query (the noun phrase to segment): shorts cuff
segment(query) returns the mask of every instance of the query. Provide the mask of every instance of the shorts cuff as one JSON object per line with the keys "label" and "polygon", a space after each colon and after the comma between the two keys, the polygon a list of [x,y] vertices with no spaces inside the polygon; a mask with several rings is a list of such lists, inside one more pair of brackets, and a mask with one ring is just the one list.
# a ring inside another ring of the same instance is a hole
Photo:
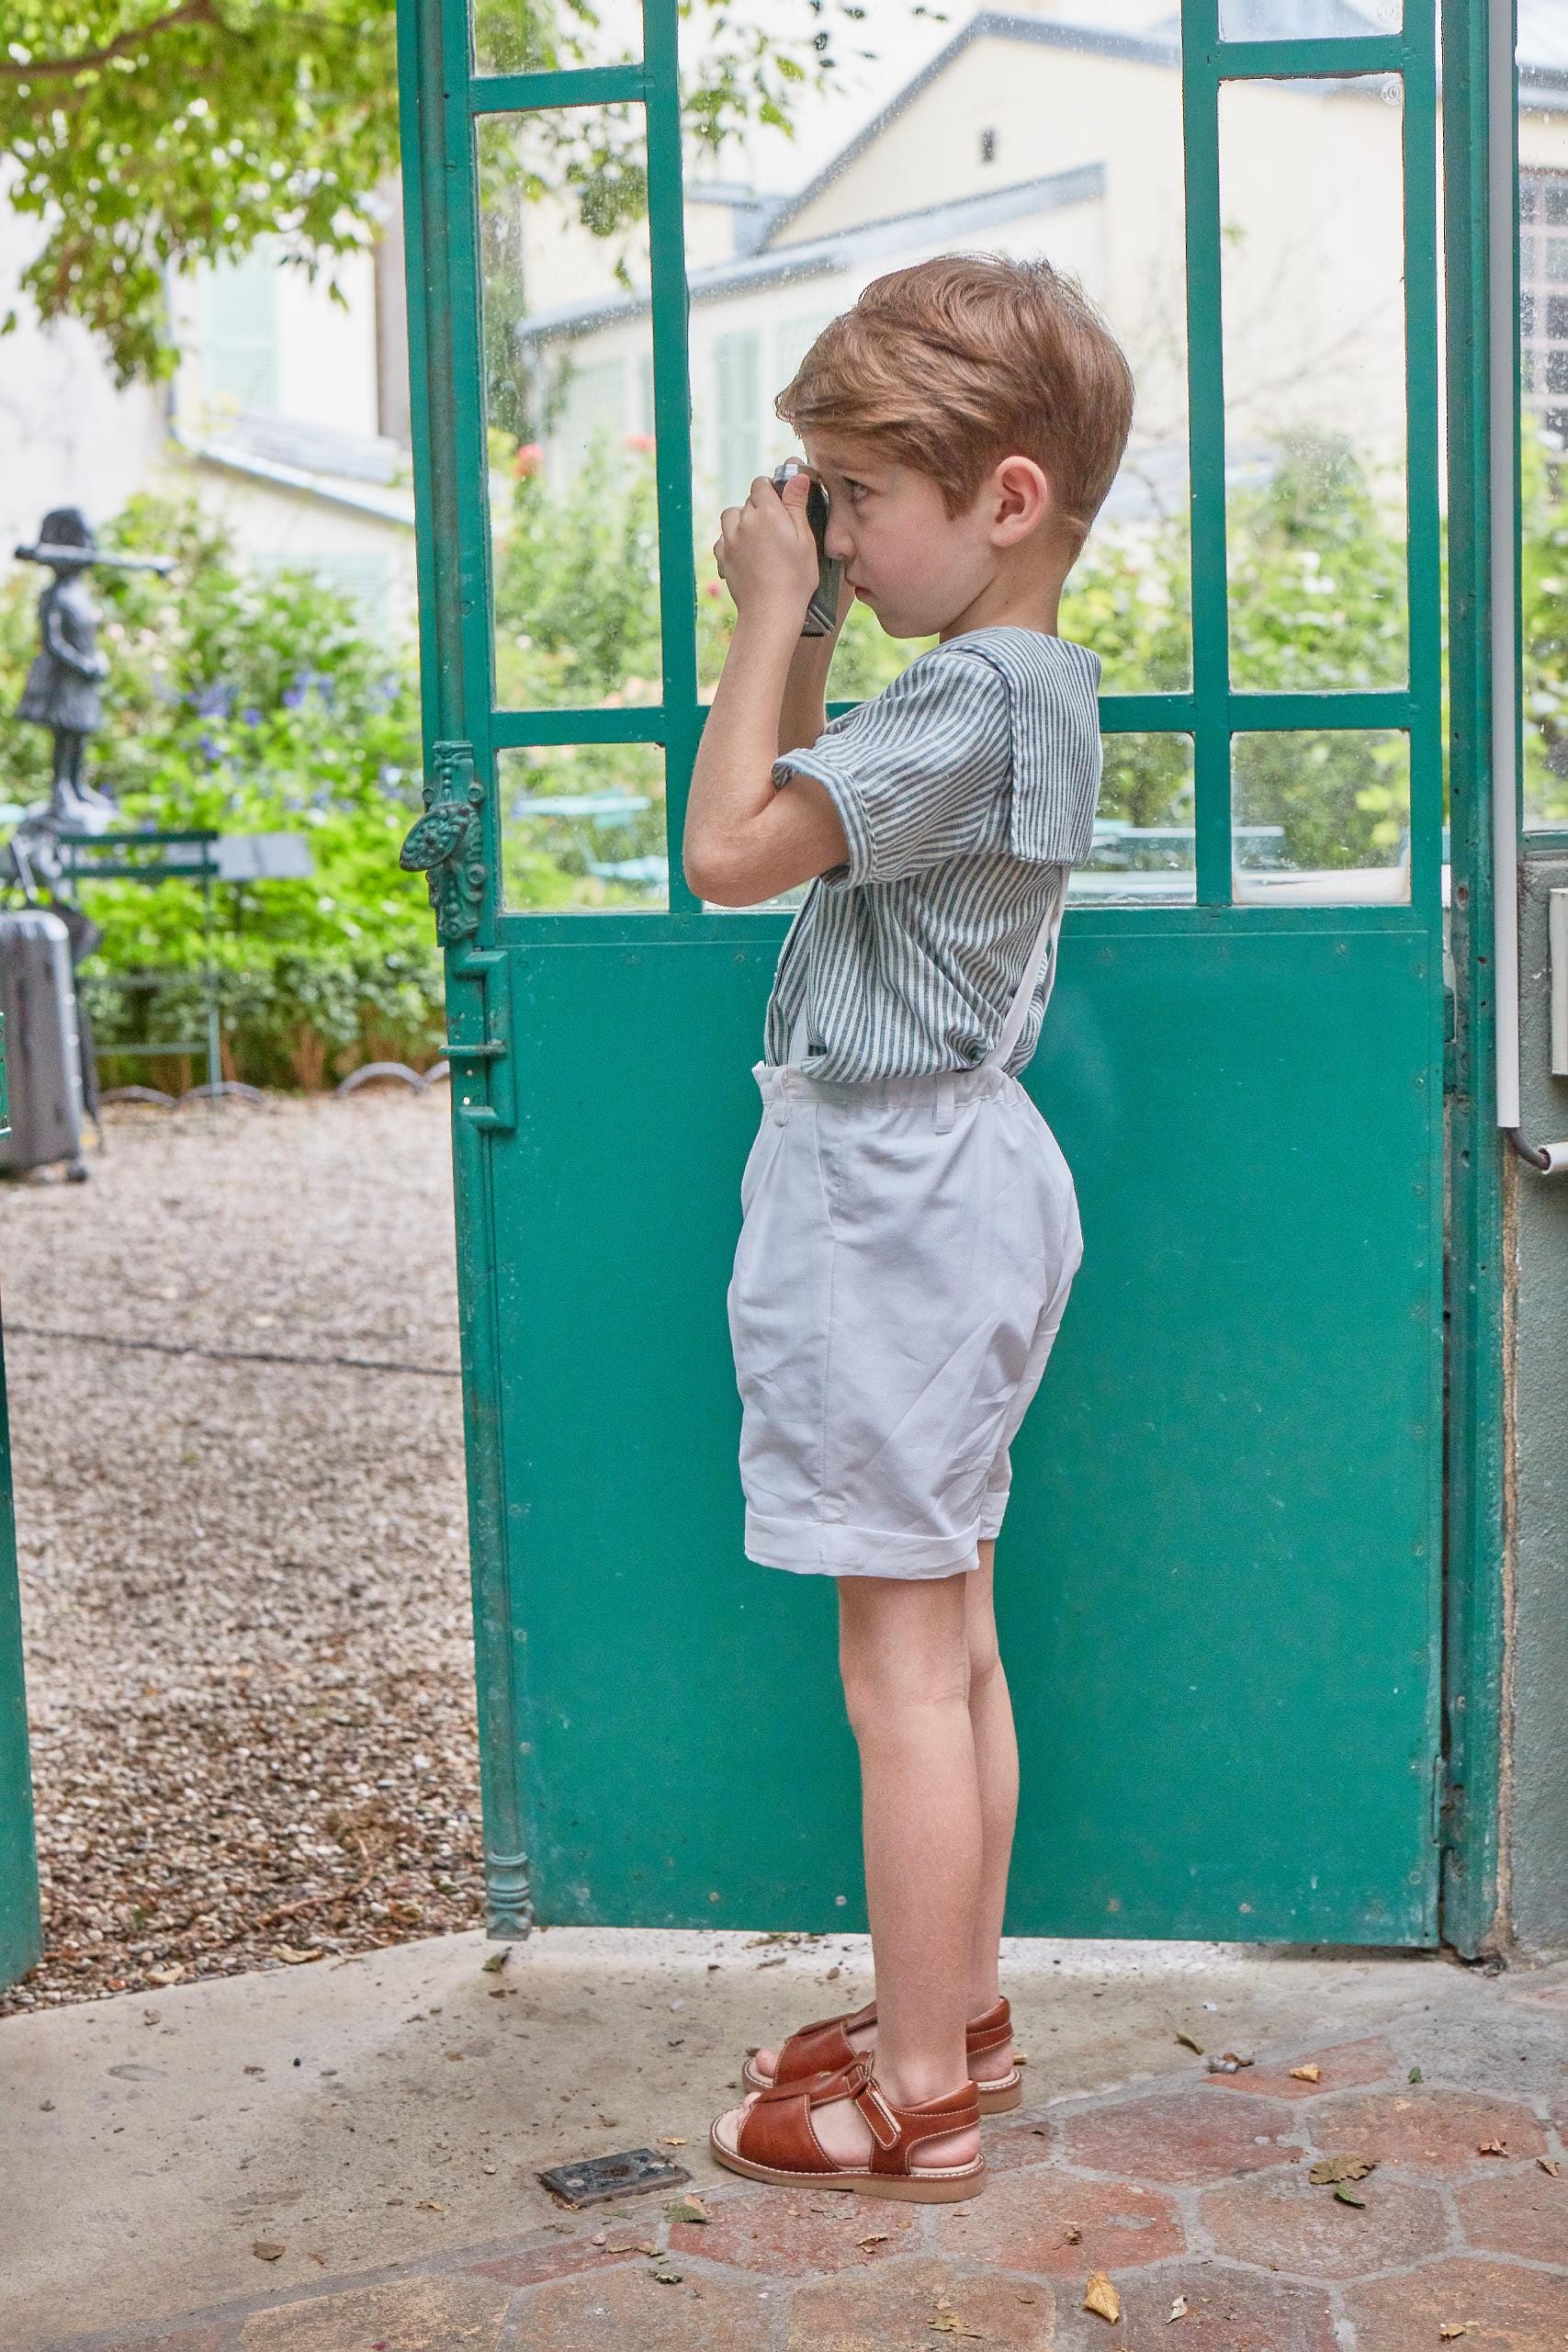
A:
{"label": "shorts cuff", "polygon": [[898,1579],[937,1578],[977,1567],[976,1532],[964,1537],[911,1536],[816,1520],[767,1517],[747,1509],[744,1552],[753,1563],[799,1573],[884,1577]]}
{"label": "shorts cuff", "polygon": [[1010,1487],[987,1490],[983,1499],[977,1539],[981,1541],[994,1541],[999,1533],[1008,1502]]}

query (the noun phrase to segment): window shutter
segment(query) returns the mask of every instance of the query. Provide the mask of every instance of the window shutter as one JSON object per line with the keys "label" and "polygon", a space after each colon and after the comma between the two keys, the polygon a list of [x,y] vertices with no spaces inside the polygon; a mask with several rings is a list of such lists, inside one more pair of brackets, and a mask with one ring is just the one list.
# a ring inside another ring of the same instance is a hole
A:
{"label": "window shutter", "polygon": [[201,371],[204,398],[209,404],[223,403],[243,413],[275,415],[279,410],[277,264],[262,249],[236,262],[220,264],[209,274],[204,288],[201,320]]}

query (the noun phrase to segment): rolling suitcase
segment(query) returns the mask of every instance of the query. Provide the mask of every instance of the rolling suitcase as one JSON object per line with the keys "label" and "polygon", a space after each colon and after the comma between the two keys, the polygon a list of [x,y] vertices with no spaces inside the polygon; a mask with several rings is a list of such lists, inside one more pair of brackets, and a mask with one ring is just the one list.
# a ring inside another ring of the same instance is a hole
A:
{"label": "rolling suitcase", "polygon": [[0,1170],[18,1171],[63,1160],[73,1173],[86,1173],[81,1162],[83,1097],[76,1001],[67,927],[57,915],[36,908],[0,913],[0,1011],[4,1015],[10,1127],[0,1138]]}

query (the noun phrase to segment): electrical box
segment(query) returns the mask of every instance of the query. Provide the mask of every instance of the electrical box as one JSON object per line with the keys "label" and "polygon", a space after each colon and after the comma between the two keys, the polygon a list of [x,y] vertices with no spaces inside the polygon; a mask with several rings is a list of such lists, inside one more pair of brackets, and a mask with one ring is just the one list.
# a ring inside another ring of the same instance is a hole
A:
{"label": "electrical box", "polygon": [[1549,892],[1549,955],[1551,983],[1551,1066],[1553,1076],[1568,1077],[1568,888],[1555,888]]}

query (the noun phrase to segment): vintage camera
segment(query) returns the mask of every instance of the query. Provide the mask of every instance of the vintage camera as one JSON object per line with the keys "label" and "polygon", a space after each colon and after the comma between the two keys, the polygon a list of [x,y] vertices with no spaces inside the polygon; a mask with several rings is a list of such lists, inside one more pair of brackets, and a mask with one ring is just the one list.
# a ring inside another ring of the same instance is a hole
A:
{"label": "vintage camera", "polygon": [[[829,516],[829,499],[818,479],[811,474],[807,514],[817,544],[819,569],[818,584],[808,604],[801,632],[802,638],[818,638],[831,634],[836,628],[843,567],[840,560],[829,558],[825,550],[825,537]],[[781,463],[773,475],[773,487],[781,495],[785,483],[798,474],[811,471],[793,458]]]}

